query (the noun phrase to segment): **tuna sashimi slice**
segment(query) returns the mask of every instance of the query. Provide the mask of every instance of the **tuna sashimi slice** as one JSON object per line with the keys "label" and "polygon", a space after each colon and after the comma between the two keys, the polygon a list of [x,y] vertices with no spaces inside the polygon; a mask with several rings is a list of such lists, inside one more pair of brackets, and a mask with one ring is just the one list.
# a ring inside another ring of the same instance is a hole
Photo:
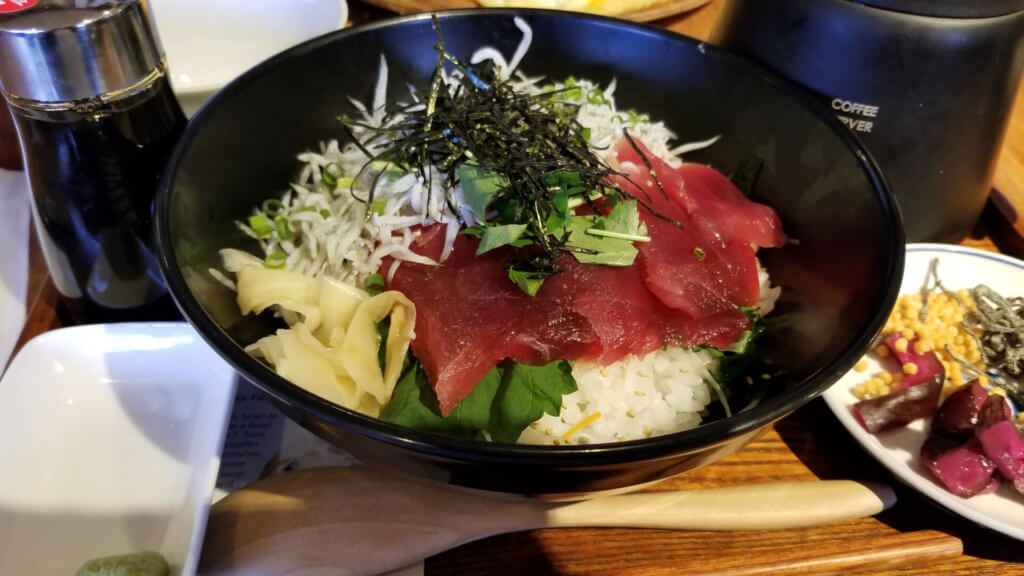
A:
{"label": "tuna sashimi slice", "polygon": [[[521,291],[509,280],[505,271],[503,253],[498,250],[475,258],[476,241],[461,237],[456,240],[453,252],[442,267],[403,263],[388,287],[401,291],[414,302],[417,310],[416,336],[411,345],[413,353],[420,361],[437,395],[442,413],[446,415],[493,367],[506,358],[529,364],[542,364],[560,358],[597,357],[600,353],[600,343],[588,319],[556,300],[530,297]],[[428,244],[439,236],[425,234],[424,253],[431,253],[433,247]]]}
{"label": "tuna sashimi slice", "polygon": [[[702,164],[686,163],[674,170],[654,155],[641,142],[636,141],[637,146],[654,168],[669,194],[683,206],[687,212],[727,242],[740,242],[761,247],[780,247],[785,242],[780,219],[773,209],[766,205],[750,201],[725,175],[710,167]],[[619,163],[628,162],[646,172],[646,166],[636,149],[625,138],[615,147]]]}
{"label": "tuna sashimi slice", "polygon": [[755,253],[751,245],[744,242],[727,242],[707,223],[690,215],[669,190],[683,187],[680,176],[667,165],[652,159],[658,178],[665,190],[664,194],[644,166],[632,166],[627,177],[615,176],[610,181],[641,202],[640,213],[652,241],[637,244],[639,255],[637,261],[649,290],[670,307],[681,310],[698,319],[728,311],[740,306],[756,306],[759,298],[759,283]]}

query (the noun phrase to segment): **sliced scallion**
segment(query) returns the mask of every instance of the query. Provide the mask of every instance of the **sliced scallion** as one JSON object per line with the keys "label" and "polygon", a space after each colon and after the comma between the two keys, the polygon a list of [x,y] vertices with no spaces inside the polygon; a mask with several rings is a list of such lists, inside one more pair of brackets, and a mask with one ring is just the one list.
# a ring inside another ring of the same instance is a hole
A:
{"label": "sliced scallion", "polygon": [[248,222],[249,226],[259,238],[264,238],[274,232],[274,227],[264,214],[257,214],[249,217]]}
{"label": "sliced scallion", "polygon": [[345,175],[340,165],[332,162],[324,166],[321,173],[321,180],[325,186],[331,189],[335,189],[339,187],[339,178]]}
{"label": "sliced scallion", "polygon": [[284,253],[276,252],[266,256],[264,263],[264,267],[271,269],[284,269],[288,258]]}
{"label": "sliced scallion", "polygon": [[285,205],[278,199],[271,198],[264,201],[261,207],[262,211],[268,216],[272,218],[284,213],[286,209]]}
{"label": "sliced scallion", "polygon": [[288,224],[287,219],[283,216],[280,215],[274,218],[274,226],[280,240],[285,241],[289,240],[294,236]]}

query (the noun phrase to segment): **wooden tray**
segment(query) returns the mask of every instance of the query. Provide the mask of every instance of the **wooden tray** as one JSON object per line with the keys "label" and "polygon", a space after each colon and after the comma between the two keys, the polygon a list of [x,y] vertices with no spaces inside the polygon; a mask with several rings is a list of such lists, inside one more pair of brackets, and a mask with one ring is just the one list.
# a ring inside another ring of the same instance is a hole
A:
{"label": "wooden tray", "polygon": [[[476,0],[365,0],[363,1],[401,14],[452,9],[480,7]],[[648,7],[619,15],[618,17],[639,22],[645,22],[657,20],[685,12],[707,4],[711,0],[664,0]]]}

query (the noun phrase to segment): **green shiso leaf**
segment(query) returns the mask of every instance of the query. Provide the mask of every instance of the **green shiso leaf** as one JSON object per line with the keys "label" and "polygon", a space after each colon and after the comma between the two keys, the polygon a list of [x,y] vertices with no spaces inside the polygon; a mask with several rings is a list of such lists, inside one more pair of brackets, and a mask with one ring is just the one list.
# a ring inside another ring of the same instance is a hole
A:
{"label": "green shiso leaf", "polygon": [[582,249],[588,252],[573,252],[573,256],[580,262],[586,264],[599,264],[615,266],[628,266],[632,265],[638,253],[637,249],[633,246],[634,240],[598,235],[587,232],[592,229],[640,238],[646,237],[646,227],[640,220],[636,200],[617,203],[606,217],[589,217],[575,216],[569,220],[569,245]]}
{"label": "green shiso leaf", "polygon": [[438,400],[429,384],[425,373],[415,360],[411,359],[407,363],[402,376],[397,383],[391,400],[380,415],[382,420],[419,429],[474,437],[481,436],[485,431],[493,441],[514,443],[527,426],[545,413],[555,415],[560,411],[562,395],[573,392],[578,388],[566,361],[558,361],[542,366],[531,366],[509,362],[505,362],[491,370],[477,386],[445,417],[441,417]]}
{"label": "green shiso leaf", "polygon": [[514,267],[510,267],[508,271],[509,278],[525,293],[532,297],[536,295],[544,281],[544,277],[538,275],[527,271],[516,270]]}
{"label": "green shiso leaf", "polygon": [[524,429],[543,414],[557,415],[561,410],[562,396],[577,391],[577,385],[572,375],[570,365],[565,361],[558,361],[544,366],[535,366],[513,363],[504,369],[502,383],[496,394],[492,411],[492,424],[488,431],[494,441],[514,443]]}
{"label": "green shiso leaf", "polygon": [[528,229],[528,224],[510,224],[508,225],[488,226],[483,230],[481,241],[477,249],[476,254],[478,256],[496,248],[516,243]]}
{"label": "green shiso leaf", "polygon": [[476,216],[482,221],[485,217],[487,208],[497,195],[500,190],[508,186],[509,182],[504,175],[490,171],[479,165],[467,163],[462,163],[457,169],[462,188],[464,199]]}

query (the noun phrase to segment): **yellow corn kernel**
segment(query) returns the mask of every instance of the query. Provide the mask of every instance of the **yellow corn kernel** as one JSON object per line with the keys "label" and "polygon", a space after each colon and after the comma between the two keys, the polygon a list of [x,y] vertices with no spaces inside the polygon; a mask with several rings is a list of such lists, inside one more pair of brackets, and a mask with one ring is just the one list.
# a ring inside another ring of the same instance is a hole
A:
{"label": "yellow corn kernel", "polygon": [[855,364],[854,369],[857,372],[865,372],[868,368],[868,363],[862,359]]}
{"label": "yellow corn kernel", "polygon": [[907,328],[907,329],[902,330],[900,334],[905,339],[909,340],[914,338],[914,331],[911,329]]}
{"label": "yellow corn kernel", "polygon": [[924,354],[932,349],[932,345],[930,341],[923,339],[919,339],[914,343],[913,347],[914,353],[920,355]]}
{"label": "yellow corn kernel", "polygon": [[909,362],[902,365],[902,369],[904,374],[911,375],[918,373],[918,367],[914,362]]}
{"label": "yellow corn kernel", "polygon": [[890,353],[889,349],[886,345],[882,344],[875,348],[875,353],[881,358],[888,357]]}
{"label": "yellow corn kernel", "polygon": [[882,372],[879,376],[880,382],[887,384],[891,383],[893,380],[893,374],[886,370]]}
{"label": "yellow corn kernel", "polygon": [[894,343],[894,347],[897,351],[902,353],[907,351],[908,346],[908,342],[905,336],[897,339]]}
{"label": "yellow corn kernel", "polygon": [[978,378],[978,383],[983,386],[987,386],[989,384],[989,380],[987,376],[983,375],[978,375],[977,380]]}
{"label": "yellow corn kernel", "polygon": [[1006,391],[1002,388],[997,386],[995,386],[988,390],[992,394],[996,394],[1004,397],[1004,399],[1007,395]]}

